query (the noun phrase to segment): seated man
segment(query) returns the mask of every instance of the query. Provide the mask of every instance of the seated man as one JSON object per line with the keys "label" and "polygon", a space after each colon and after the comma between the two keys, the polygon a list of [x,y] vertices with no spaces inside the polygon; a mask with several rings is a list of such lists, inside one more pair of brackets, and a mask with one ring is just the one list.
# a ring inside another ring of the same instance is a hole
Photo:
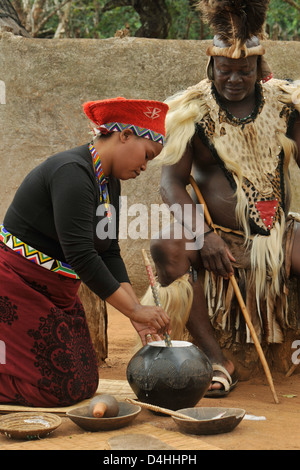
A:
{"label": "seated man", "polygon": [[[214,334],[214,327],[225,328],[234,325],[237,340],[251,341],[248,329],[245,325],[231,285],[228,280],[230,274],[235,274],[259,338],[269,343],[282,343],[287,311],[286,282],[290,275],[300,276],[300,236],[299,223],[289,214],[290,197],[288,166],[293,156],[300,167],[300,121],[299,90],[294,83],[274,79],[263,56],[264,50],[258,38],[264,19],[254,27],[248,14],[248,28],[239,29],[239,11],[233,11],[230,6],[222,10],[211,11],[207,2],[199,2],[212,25],[216,25],[213,44],[209,49],[208,78],[167,101],[170,109],[167,118],[167,144],[160,158],[163,163],[161,193],[164,202],[171,206],[200,203],[186,191],[192,173],[206,203],[217,232],[213,232],[206,222],[204,229],[204,243],[202,231],[198,233],[194,217],[190,229],[201,248],[197,250],[187,249],[186,240],[162,237],[151,241],[151,251],[160,284],[167,289],[179,288],[181,281],[184,293],[189,296],[183,276],[192,266],[195,275],[189,280],[192,287],[192,304],[187,317],[186,326],[198,346],[208,355],[216,372],[207,396],[219,396],[227,394],[234,384],[235,365],[225,358]],[[216,18],[222,14],[222,30],[218,31]],[[226,26],[235,22],[236,28],[228,28],[225,35]],[[246,16],[249,2],[243,2]],[[181,299],[186,307],[188,303],[182,294]],[[235,2],[213,2],[219,4],[231,4]],[[185,224],[184,219],[176,221]]]}

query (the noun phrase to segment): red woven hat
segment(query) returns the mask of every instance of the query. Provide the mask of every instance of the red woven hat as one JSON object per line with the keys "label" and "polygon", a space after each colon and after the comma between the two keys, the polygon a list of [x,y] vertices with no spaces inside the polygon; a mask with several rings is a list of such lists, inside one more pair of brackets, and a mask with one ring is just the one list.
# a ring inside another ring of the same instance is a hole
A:
{"label": "red woven hat", "polygon": [[120,97],[111,99],[87,102],[83,106],[84,111],[88,118],[96,124],[96,128],[102,133],[121,131],[128,128],[132,129],[136,135],[164,144],[165,136],[165,118],[169,107],[164,102],[149,100],[133,100]]}

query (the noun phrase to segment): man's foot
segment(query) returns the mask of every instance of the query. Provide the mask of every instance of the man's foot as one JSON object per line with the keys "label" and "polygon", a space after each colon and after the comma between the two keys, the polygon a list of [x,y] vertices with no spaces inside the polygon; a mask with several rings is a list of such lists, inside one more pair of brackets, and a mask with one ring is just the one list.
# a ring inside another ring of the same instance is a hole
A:
{"label": "man's foot", "polygon": [[220,364],[212,364],[213,369],[214,373],[212,381],[210,386],[205,396],[207,398],[218,398],[222,397],[227,396],[236,385],[238,381],[237,380],[234,373],[234,367],[232,363],[228,361],[227,368]]}

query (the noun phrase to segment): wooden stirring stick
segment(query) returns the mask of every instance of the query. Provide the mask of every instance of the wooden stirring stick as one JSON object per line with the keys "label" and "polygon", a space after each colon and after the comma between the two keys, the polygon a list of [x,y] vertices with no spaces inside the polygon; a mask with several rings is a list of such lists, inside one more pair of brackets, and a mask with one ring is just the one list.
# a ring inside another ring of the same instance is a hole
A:
{"label": "wooden stirring stick", "polygon": [[126,401],[132,404],[137,405],[143,408],[156,412],[172,416],[187,420],[194,421],[199,421],[198,419],[185,415],[179,412],[167,409],[153,405],[147,403],[141,402],[127,398],[126,397]]}
{"label": "wooden stirring stick", "polygon": [[[150,261],[145,250],[143,249],[142,251],[143,257],[149,280],[152,291],[153,296],[156,306],[160,306],[161,308],[161,303],[159,297],[158,289],[157,289],[152,269]],[[170,337],[168,333],[165,333],[164,338],[165,343],[167,347],[172,347],[172,342]]]}
{"label": "wooden stirring stick", "polygon": [[[230,280],[237,298],[254,343],[263,367],[271,390],[273,395],[274,400],[276,404],[279,404],[279,400],[276,393],[271,373],[267,362],[260,343],[250,317],[237,282],[235,276],[231,274]],[[203,197],[193,177],[190,175],[190,182],[194,190],[199,201],[204,207],[204,213],[207,223],[214,231],[216,234],[216,230]]]}

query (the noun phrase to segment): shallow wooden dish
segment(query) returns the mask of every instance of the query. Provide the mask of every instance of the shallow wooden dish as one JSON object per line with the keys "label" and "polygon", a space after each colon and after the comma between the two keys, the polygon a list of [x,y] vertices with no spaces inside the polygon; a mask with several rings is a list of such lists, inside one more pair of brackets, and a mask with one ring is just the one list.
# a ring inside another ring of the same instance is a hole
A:
{"label": "shallow wooden dish", "polygon": [[200,407],[190,408],[178,410],[178,412],[197,419],[197,421],[186,420],[172,416],[173,419],[178,426],[180,430],[186,433],[198,435],[211,435],[231,432],[235,429],[245,416],[246,411],[238,408]]}
{"label": "shallow wooden dish", "polygon": [[118,416],[109,418],[95,418],[88,415],[89,410],[89,406],[84,406],[72,409],[66,413],[66,417],[67,416],[76,424],[83,429],[90,432],[105,431],[117,429],[127,426],[136,418],[141,411],[141,407],[127,403],[119,402],[119,412]]}

